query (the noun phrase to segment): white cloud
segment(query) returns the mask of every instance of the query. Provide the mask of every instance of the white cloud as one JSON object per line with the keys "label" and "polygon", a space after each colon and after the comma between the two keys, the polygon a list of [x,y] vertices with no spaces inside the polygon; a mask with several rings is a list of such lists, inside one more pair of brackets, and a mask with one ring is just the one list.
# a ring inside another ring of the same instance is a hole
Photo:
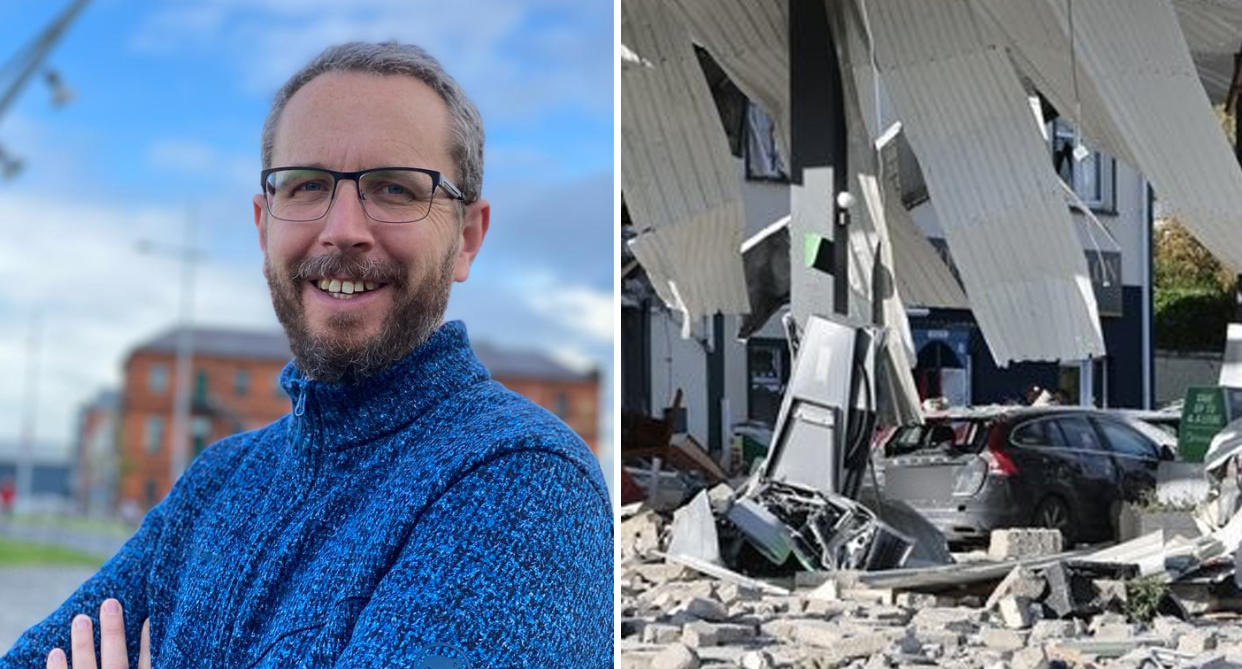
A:
{"label": "white cloud", "polygon": [[147,149],[147,161],[155,167],[209,178],[217,184],[240,187],[245,190],[257,187],[260,161],[256,154],[244,156],[226,153],[211,145],[198,140],[178,138],[166,138],[152,142]]}
{"label": "white cloud", "polygon": [[[170,239],[169,230],[180,230],[184,219],[180,211],[66,202],[0,194],[0,221],[39,221],[23,228],[22,242],[0,246],[0,316],[11,326],[0,330],[0,393],[0,440],[18,435],[25,392],[22,381],[27,362],[27,341],[35,313],[42,320],[37,432],[41,439],[70,440],[80,405],[103,387],[119,385],[123,357],[132,347],[175,323],[178,308],[180,267],[175,259],[139,254],[134,243],[140,238]],[[257,261],[246,266],[207,261],[196,269],[195,313],[197,322],[278,330]]]}
{"label": "white cloud", "polygon": [[613,338],[615,308],[612,294],[584,286],[557,286],[546,281],[540,281],[526,293],[525,298],[534,311],[558,323],[566,329],[580,334],[596,343],[610,343]]}

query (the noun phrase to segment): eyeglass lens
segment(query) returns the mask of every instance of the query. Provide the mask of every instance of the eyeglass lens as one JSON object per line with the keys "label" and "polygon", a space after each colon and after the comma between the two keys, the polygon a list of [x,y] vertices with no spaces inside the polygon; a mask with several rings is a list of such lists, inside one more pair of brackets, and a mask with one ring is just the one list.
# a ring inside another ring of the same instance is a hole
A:
{"label": "eyeglass lens", "polygon": [[[430,174],[411,170],[386,170],[366,173],[359,179],[358,188],[364,210],[373,219],[383,222],[414,222],[429,215],[435,184]],[[270,213],[277,218],[292,221],[305,221],[316,220],[326,215],[333,199],[334,181],[333,175],[325,171],[311,169],[278,170],[268,175],[265,189]]]}

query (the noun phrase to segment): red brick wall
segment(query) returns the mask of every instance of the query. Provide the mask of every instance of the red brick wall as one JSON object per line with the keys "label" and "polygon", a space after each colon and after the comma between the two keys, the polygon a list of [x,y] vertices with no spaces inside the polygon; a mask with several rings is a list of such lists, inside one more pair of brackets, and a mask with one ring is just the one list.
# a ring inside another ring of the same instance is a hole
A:
{"label": "red brick wall", "polygon": [[523,378],[505,378],[497,375],[496,379],[507,387],[557,415],[586,442],[593,452],[598,453],[599,385],[597,379],[578,381],[557,381]]}
{"label": "red brick wall", "polygon": [[[176,367],[174,354],[139,351],[131,356],[125,366],[122,396],[119,446],[121,453],[118,500],[133,500],[147,508],[147,481],[155,483],[155,500],[161,499],[170,490],[171,447],[176,381]],[[195,397],[197,373],[201,370],[207,373],[206,393],[212,405],[223,409],[223,415],[214,416],[204,446],[239,431],[255,429],[270,423],[289,411],[290,402],[277,383],[278,375],[287,360],[236,359],[194,356],[190,379],[191,396]],[[147,418],[152,415],[161,415],[164,421],[161,444],[154,454],[147,451],[145,443]],[[167,380],[162,393],[149,389],[150,370],[156,365],[165,365]],[[235,373],[244,369],[250,377],[246,394],[238,396],[235,386]]]}
{"label": "red brick wall", "polygon": [[[146,490],[148,481],[154,484],[154,501],[162,499],[170,489],[171,441],[176,382],[175,354],[138,351],[125,364],[121,406],[119,445],[120,454],[118,502],[133,500],[145,509],[149,507]],[[189,386],[194,397],[197,370],[207,371],[207,393],[213,404],[223,407],[241,421],[240,430],[256,429],[274,421],[290,410],[290,402],[275,382],[286,360],[233,359],[195,356]],[[598,446],[599,391],[597,379],[574,381],[555,381],[497,377],[498,381],[559,416],[597,453]],[[160,414],[164,421],[161,443],[155,453],[148,452],[145,445],[147,417]],[[239,431],[239,427],[230,417],[213,420],[207,444]],[[157,363],[166,366],[167,382],[163,392],[153,392],[148,387],[151,370]],[[249,388],[245,397],[235,394],[234,379],[238,368],[249,372]]]}

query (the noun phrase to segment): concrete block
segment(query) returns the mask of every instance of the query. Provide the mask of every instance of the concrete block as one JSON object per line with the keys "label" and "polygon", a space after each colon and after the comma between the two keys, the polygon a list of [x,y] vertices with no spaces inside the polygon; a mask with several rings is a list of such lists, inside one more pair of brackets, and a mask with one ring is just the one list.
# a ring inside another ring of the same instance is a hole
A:
{"label": "concrete block", "polygon": [[788,639],[803,644],[827,648],[835,646],[844,637],[840,625],[819,620],[808,620],[804,619],[791,621],[789,628]]}
{"label": "concrete block", "polygon": [[1042,646],[1032,646],[1015,651],[1010,661],[1011,669],[1048,669],[1049,665],[1048,658],[1046,653]]}
{"label": "concrete block", "polygon": [[741,658],[740,665],[742,669],[772,669],[775,665],[772,655],[766,651],[760,650],[746,652]]}
{"label": "concrete block", "polygon": [[710,646],[735,644],[757,636],[754,626],[726,623],[719,624],[699,621],[685,624],[682,629],[681,643],[692,648],[700,648]]}
{"label": "concrete block", "polygon": [[681,613],[703,620],[714,621],[723,621],[728,619],[728,610],[721,602],[707,597],[699,596],[693,596],[669,612],[673,615]]}
{"label": "concrete block", "polygon": [[997,560],[1035,557],[1053,555],[1062,552],[1062,536],[1058,530],[1042,528],[1012,528],[1008,529],[995,530],[991,533],[988,557]]}
{"label": "concrete block", "polygon": [[919,609],[933,607],[937,605],[937,596],[932,594],[915,592],[899,592],[894,597],[894,603],[898,606],[913,609]]}
{"label": "concrete block", "polygon": [[917,628],[943,629],[965,633],[974,633],[982,621],[985,612],[983,610],[963,607],[950,608],[934,607],[920,610],[916,612],[911,621],[911,625]]}
{"label": "concrete block", "polygon": [[716,586],[716,596],[723,604],[730,605],[738,602],[747,601],[757,601],[762,598],[762,594],[758,589],[734,583],[725,582]]}
{"label": "concrete block", "polygon": [[675,625],[660,623],[650,623],[645,626],[642,631],[642,639],[644,643],[663,645],[679,641],[682,635],[682,628]]}
{"label": "concrete block", "polygon": [[1191,653],[1197,656],[1215,650],[1218,645],[1218,636],[1215,632],[1208,630],[1197,629],[1182,634],[1178,642],[1177,650],[1181,652]]}
{"label": "concrete block", "polygon": [[1012,629],[994,628],[989,627],[981,630],[979,634],[979,639],[986,647],[1004,651],[1011,651],[1024,648],[1030,635],[1030,631]]}
{"label": "concrete block", "polygon": [[1080,636],[1079,622],[1075,620],[1040,620],[1034,622],[1031,628],[1031,642],[1069,638],[1075,638]]}
{"label": "concrete block", "polygon": [[985,603],[984,608],[993,609],[1003,597],[1011,595],[1033,601],[1039,600],[1044,594],[1046,587],[1046,582],[1043,577],[1022,566],[1018,565],[1014,567],[996,587]]}
{"label": "concrete block", "polygon": [[999,613],[1006,627],[1012,629],[1026,629],[1032,625],[1033,619],[1029,600],[1024,597],[1017,597],[1013,595],[1002,597],[998,604]]}
{"label": "concrete block", "polygon": [[1042,600],[1044,605],[1058,617],[1089,615],[1097,610],[1099,591],[1091,580],[1068,569],[1064,562],[1058,562],[1046,568],[1043,574],[1048,586],[1046,597]]}
{"label": "concrete block", "polygon": [[1094,632],[1094,637],[1098,639],[1107,640],[1119,640],[1131,638],[1138,636],[1141,632],[1140,626],[1128,623],[1105,623],[1097,626]]}
{"label": "concrete block", "polygon": [[673,644],[658,652],[651,660],[650,669],[700,669],[700,659],[693,649],[681,644]]}

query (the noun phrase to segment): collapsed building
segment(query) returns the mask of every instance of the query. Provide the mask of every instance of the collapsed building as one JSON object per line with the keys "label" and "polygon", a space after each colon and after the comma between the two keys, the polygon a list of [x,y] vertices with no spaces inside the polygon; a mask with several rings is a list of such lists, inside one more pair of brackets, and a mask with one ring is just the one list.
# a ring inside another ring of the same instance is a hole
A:
{"label": "collapsed building", "polygon": [[[1152,407],[1150,240],[1154,198],[1224,262],[1242,267],[1236,212],[1242,211],[1242,171],[1211,106],[1235,100],[1242,49],[1242,2],[1175,0],[725,0],[622,0],[623,301],[641,318],[623,322],[623,500],[631,502],[621,527],[623,652],[636,666],[699,666],[697,649],[741,645],[708,661],[724,666],[878,666],[993,660],[1018,666],[1120,662],[1174,666],[1238,659],[1203,656],[1239,636],[1221,633],[1185,646],[1162,632],[1141,643],[1114,638],[1140,636],[1166,617],[1194,627],[1197,616],[1236,608],[1235,562],[1242,524],[1224,475],[1214,479],[1215,510],[1191,537],[1152,533],[1109,547],[1044,546],[1047,530],[992,534],[994,555],[970,561],[950,553],[943,536],[910,506],[862,492],[872,468],[872,439],[877,427],[919,423],[928,394],[950,395],[971,373],[916,377],[922,359],[911,323],[925,307],[969,311],[989,363],[999,369],[1044,362],[1076,369],[1077,403],[1088,405],[1124,392],[1131,407]],[[770,421],[750,431],[738,430],[725,390],[739,377],[726,366],[726,340],[768,339],[748,404],[765,404]],[[671,369],[677,348],[695,353],[705,388],[664,382],[668,397],[653,400],[651,305],[667,325],[661,354]],[[1130,261],[1104,256],[1120,249],[1114,222],[1100,220],[1100,199],[1126,188],[1143,231]],[[741,173],[787,176],[787,208],[743,197]],[[938,641],[917,629],[850,632],[841,616],[899,627],[945,603]],[[1135,320],[1138,330],[1112,336],[1106,315],[1116,310]],[[1066,619],[1082,625],[1062,634],[1053,658],[1044,631]],[[976,637],[991,624],[1021,634],[990,645]],[[932,207],[937,245],[916,218],[917,205]],[[732,85],[747,103],[730,109],[713,91]],[[940,342],[952,354],[969,345],[949,332]],[[797,647],[780,657],[751,652],[784,644]],[[747,144],[743,165],[730,156],[730,142]],[[1137,272],[1137,291],[1109,291]],[[925,194],[915,207],[907,196],[913,181]],[[881,613],[854,610],[861,597]],[[734,137],[720,120],[746,129]],[[1114,364],[1129,354],[1137,365]]]}

